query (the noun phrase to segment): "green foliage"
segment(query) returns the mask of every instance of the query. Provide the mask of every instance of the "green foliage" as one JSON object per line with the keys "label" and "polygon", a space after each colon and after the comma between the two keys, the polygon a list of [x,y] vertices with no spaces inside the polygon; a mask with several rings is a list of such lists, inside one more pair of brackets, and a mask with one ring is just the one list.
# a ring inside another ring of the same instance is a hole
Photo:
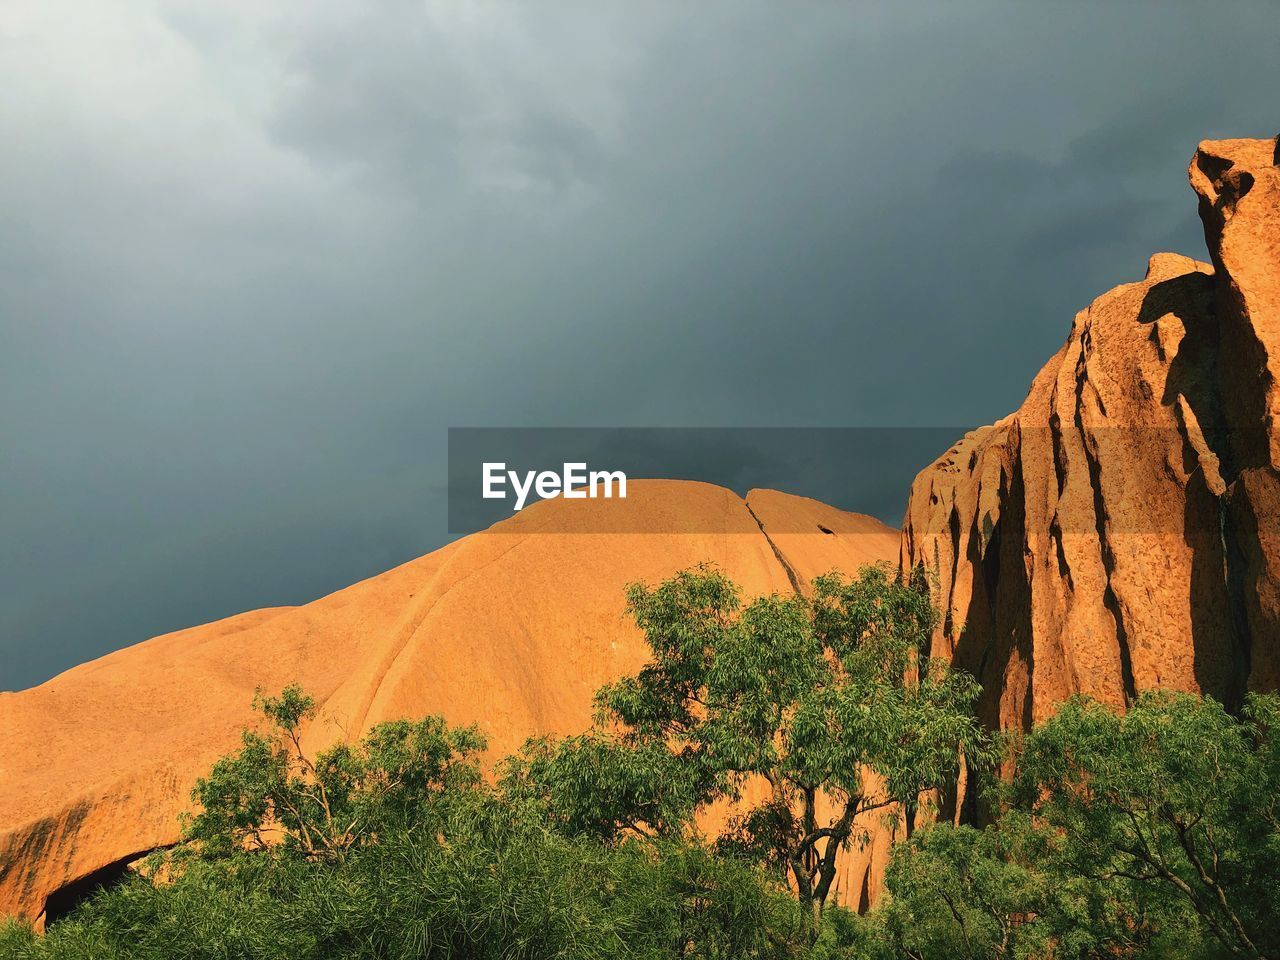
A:
{"label": "green foliage", "polygon": [[1215,701],[1178,693],[1148,693],[1122,716],[1082,697],[1066,702],[1052,719],[1033,730],[1015,752],[1017,775],[1000,794],[1005,810],[986,831],[936,826],[896,850],[887,876],[888,900],[865,925],[891,957],[943,958],[1276,957],[1280,933],[1280,757],[1276,736],[1280,696],[1250,696],[1243,717],[1231,717]]}
{"label": "green foliage", "polygon": [[675,837],[644,845],[620,839],[607,845],[547,822],[533,797],[493,790],[480,775],[476,755],[485,745],[475,729],[453,729],[438,718],[381,724],[355,745],[341,744],[312,758],[302,747],[301,725],[315,712],[311,699],[294,686],[257,704],[271,726],[267,733],[246,730],[240,751],[219,761],[193,792],[202,809],[186,825],[184,844],[117,887],[102,892],[40,938],[19,925],[0,926],[0,957],[39,960],[58,958],[287,958],[291,960],[435,958],[603,960],[607,958],[791,958],[802,923],[799,907],[786,889],[748,865],[722,858],[704,846]]}
{"label": "green foliage", "polygon": [[241,850],[271,851],[333,861],[384,833],[412,829],[431,831],[439,818],[441,805],[480,784],[478,757],[486,742],[475,727],[452,729],[440,717],[389,722],[374,727],[359,744],[340,743],[311,759],[301,747],[301,724],[314,714],[314,702],[296,686],[289,686],[277,697],[258,698],[257,705],[272,726],[267,734],[245,730],[240,751],[217,762],[208,776],[198,781],[192,796],[201,811],[185,825],[186,852],[197,852],[206,858],[219,859]]}
{"label": "green foliage", "polygon": [[[579,737],[536,739],[501,764],[496,785],[480,774],[481,735],[434,717],[379,725],[362,739],[310,756],[301,736],[315,704],[296,686],[257,701],[267,723],[198,783],[184,843],[117,887],[102,892],[40,936],[16,923],[0,923],[0,957],[16,960],[207,958],[565,960],[738,960],[1207,960],[1280,958],[1280,695],[1251,695],[1239,717],[1210,700],[1173,693],[1143,695],[1123,716],[1082,698],[1066,702],[1054,717],[1009,745],[1007,781],[992,786],[993,821],[982,829],[938,823],[916,831],[894,849],[880,905],[862,917],[827,902],[837,855],[857,838],[856,816],[897,804],[912,810],[921,794],[954,778],[961,750],[972,771],[993,768],[992,748],[968,712],[977,687],[923,655],[935,617],[924,588],[870,568],[855,579],[819,578],[812,598],[768,597],[743,605],[733,584],[713,570],[699,567],[652,588],[632,586],[628,603],[653,652],[642,671],[599,692],[597,726]],[[696,830],[696,816],[710,804],[734,799],[743,812],[711,843]],[[765,784],[765,801],[747,806],[748,784]]]}
{"label": "green foliage", "polygon": [[[743,605],[736,587],[717,570],[699,566],[652,588],[635,584],[628,589],[629,609],[649,645],[653,658],[637,673],[599,691],[597,729],[557,744],[535,740],[508,768],[504,784],[525,796],[536,796],[563,827],[607,840],[638,834],[658,837],[689,834],[695,814],[720,801],[743,803],[749,783],[766,784],[766,800],[743,810],[720,840],[720,850],[774,866],[794,884],[804,905],[818,915],[828,900],[840,853],[859,838],[857,817],[898,804],[913,811],[922,792],[954,782],[962,749],[972,765],[987,757],[988,740],[971,713],[979,689],[969,678],[924,655],[936,617],[926,588],[870,566],[852,581],[833,574],[815,580],[815,598],[768,596]],[[824,817],[823,797],[835,810]]]}
{"label": "green foliage", "polygon": [[1242,719],[1231,716],[1216,702],[1181,693],[1147,693],[1123,717],[1085,699],[1072,700],[1026,739],[1012,796],[1053,838],[1048,850],[1056,872],[1092,881],[1102,902],[1114,906],[1113,926],[1139,933],[1177,923],[1216,942],[1231,955],[1246,957],[1276,956],[1280,935],[1280,751],[1274,733],[1280,702],[1275,696],[1251,696]]}
{"label": "green foliage", "polygon": [[41,938],[22,933],[0,934],[0,956],[37,960],[96,958],[259,960],[407,960],[561,958],[565,960],[654,960],[681,957],[727,960],[788,957],[801,922],[796,903],[785,891],[762,884],[757,873],[692,846],[664,847],[659,856],[632,843],[611,847],[566,837],[511,818],[509,809],[480,806],[452,828],[452,842],[440,845],[402,834],[354,850],[339,863],[239,853],[224,860],[192,860],[170,884],[151,885],[140,877],[101,896]]}
{"label": "green foliage", "polygon": [[668,839],[682,837],[700,798],[699,784],[679,758],[662,744],[652,742],[624,743],[595,731],[559,740],[547,737],[535,738],[526,743],[519,757],[505,759],[499,766],[501,787],[510,799],[537,802],[540,816],[569,836],[588,836],[606,843],[616,843],[631,835]]}
{"label": "green foliage", "polygon": [[1048,937],[1044,925],[1033,921],[1043,914],[1049,895],[1045,876],[1027,865],[1029,861],[1017,831],[939,826],[920,831],[893,856],[885,881],[892,894],[887,903],[875,913],[879,936],[908,956],[962,960],[1048,956]]}

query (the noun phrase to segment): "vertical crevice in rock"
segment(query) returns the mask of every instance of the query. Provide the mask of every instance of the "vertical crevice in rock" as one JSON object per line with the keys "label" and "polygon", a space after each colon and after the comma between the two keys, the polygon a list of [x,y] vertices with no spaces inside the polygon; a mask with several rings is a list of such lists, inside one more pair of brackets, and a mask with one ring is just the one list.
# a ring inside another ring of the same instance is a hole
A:
{"label": "vertical crevice in rock", "polygon": [[1223,549],[1224,564],[1223,575],[1228,608],[1231,646],[1236,655],[1236,667],[1224,706],[1236,713],[1241,709],[1252,668],[1252,640],[1248,617],[1245,580],[1248,563],[1242,548],[1240,532],[1232,521],[1230,500],[1231,488],[1218,498],[1219,531]]}
{"label": "vertical crevice in rock", "polygon": [[[1105,583],[1102,600],[1113,621],[1120,669],[1123,701],[1127,707],[1137,696],[1129,634],[1124,610],[1117,595],[1113,581],[1116,568],[1116,560],[1108,529],[1108,515],[1102,481],[1102,467],[1096,446],[1096,439],[1084,424],[1085,390],[1089,384],[1088,359],[1093,346],[1090,330],[1086,327],[1080,338],[1080,350],[1075,370],[1074,424],[1085,461],[1092,500],[1092,526],[1097,538],[1099,555],[1105,576]],[[1095,387],[1093,397],[1103,418],[1106,419],[1106,410]]]}
{"label": "vertical crevice in rock", "polygon": [[[1001,586],[1000,565],[1000,556],[1002,548],[1002,523],[997,521],[979,552],[978,564],[981,574],[987,618],[989,623],[995,625],[998,621],[998,602]],[[980,678],[986,675],[989,664],[992,646],[990,632],[983,640],[975,675]]]}
{"label": "vertical crevice in rock", "polygon": [[1094,520],[1100,554],[1106,578],[1102,602],[1113,618],[1121,673],[1122,691],[1126,706],[1133,702],[1137,695],[1129,636],[1124,611],[1117,596],[1112,580],[1116,565],[1114,552],[1107,529],[1106,516],[1106,506],[1101,483],[1101,464],[1084,431],[1082,420],[1078,411],[1076,425],[1080,431],[1093,497]]}
{"label": "vertical crevice in rock", "polygon": [[[954,613],[955,599],[954,595],[955,579],[952,575],[946,585],[943,607],[944,611],[943,632],[951,651],[955,651],[959,641],[958,635],[963,628],[955,623]],[[960,562],[960,546],[961,536],[959,512],[954,502],[948,512],[948,528],[951,549],[950,568],[954,573]],[[970,550],[972,551],[975,541],[970,536]]]}
{"label": "vertical crevice in rock", "polygon": [[871,908],[870,882],[871,868],[869,865],[863,872],[856,909],[857,915],[865,915]]}
{"label": "vertical crevice in rock", "polygon": [[803,593],[799,577],[794,569],[767,531],[763,523],[748,502],[744,498],[743,503],[747,510],[755,521],[759,529],[777,560],[784,570],[794,592],[798,595],[802,595]]}

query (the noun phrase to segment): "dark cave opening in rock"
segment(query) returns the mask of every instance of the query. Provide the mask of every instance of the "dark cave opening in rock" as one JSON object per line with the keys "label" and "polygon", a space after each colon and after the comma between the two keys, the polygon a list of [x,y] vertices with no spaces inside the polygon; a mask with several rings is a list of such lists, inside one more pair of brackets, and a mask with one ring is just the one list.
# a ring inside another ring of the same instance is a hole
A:
{"label": "dark cave opening in rock", "polygon": [[56,890],[46,898],[44,909],[44,920],[46,928],[64,918],[80,905],[101,891],[122,884],[131,874],[130,865],[150,851],[131,854],[96,870]]}

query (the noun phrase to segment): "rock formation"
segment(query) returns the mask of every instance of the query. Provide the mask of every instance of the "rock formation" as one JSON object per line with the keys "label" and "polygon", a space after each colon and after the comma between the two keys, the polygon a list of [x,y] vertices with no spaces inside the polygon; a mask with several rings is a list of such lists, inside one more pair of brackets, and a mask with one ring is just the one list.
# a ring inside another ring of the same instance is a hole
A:
{"label": "rock formation", "polygon": [[[193,781],[238,742],[238,731],[250,721],[254,688],[275,691],[296,680],[322,704],[305,737],[312,748],[361,732],[382,719],[440,713],[455,724],[478,723],[489,737],[494,758],[512,752],[532,733],[575,733],[588,725],[592,695],[600,685],[640,666],[647,651],[624,611],[624,584],[636,580],[655,582],[700,561],[714,562],[752,595],[806,587],[811,577],[835,568],[853,573],[866,563],[896,559],[899,534],[877,521],[788,495],[755,490],[744,500],[727,490],[701,483],[631,481],[627,500],[546,501],[488,530],[303,607],[261,610],[153,639],[78,667],[30,690],[0,694],[0,915],[15,912],[39,920],[47,909],[55,915],[83,889],[148,851],[174,842]],[[886,849],[883,839],[849,858],[840,881],[841,890],[875,889]],[[592,533],[592,511],[610,510],[609,527],[634,533]]]}
{"label": "rock formation", "polygon": [[1121,708],[1141,691],[1162,687],[1204,692],[1237,706],[1247,689],[1274,689],[1280,682],[1280,307],[1280,150],[1275,141],[1231,140],[1201,143],[1190,166],[1212,264],[1166,253],[1152,257],[1144,280],[1115,288],[1077,315],[1066,343],[1040,372],[1017,413],[968,435],[917,477],[912,489],[903,531],[902,564],[924,566],[935,576],[945,617],[935,638],[935,651],[975,674],[984,685],[983,719],[993,727],[1025,727],[1049,714],[1060,700],[1079,691]]}
{"label": "rock formation", "polygon": [[[807,588],[813,575],[895,557],[934,575],[944,615],[933,650],[976,675],[984,686],[982,717],[992,728],[1027,727],[1079,691],[1121,708],[1142,690],[1166,687],[1209,693],[1235,706],[1247,690],[1280,687],[1280,143],[1232,140],[1202,143],[1190,166],[1212,264],[1164,253],[1151,258],[1144,281],[1117,287],[1076,316],[1068,341],[1039,374],[1019,411],[964,438],[915,479],[901,537],[875,521],[788,495],[754,490],[745,501],[724,489],[698,483],[634,482],[625,501],[574,501],[575,511],[624,511],[610,526],[635,532],[603,534],[570,518],[561,501],[536,505],[501,525],[306,606],[258,611],[154,639],[79,667],[27,692],[0,695],[0,914],[57,912],[79,888],[144,852],[173,842],[191,785],[248,722],[253,691],[298,681],[323,704],[306,737],[313,748],[388,718],[440,713],[454,723],[479,723],[500,756],[535,732],[567,733],[586,727],[593,690],[644,661],[644,645],[623,612],[623,585],[632,580],[656,581],[699,561],[715,562],[751,594]],[[844,902],[860,906],[879,883],[888,837],[884,833],[848,859],[837,886]]]}

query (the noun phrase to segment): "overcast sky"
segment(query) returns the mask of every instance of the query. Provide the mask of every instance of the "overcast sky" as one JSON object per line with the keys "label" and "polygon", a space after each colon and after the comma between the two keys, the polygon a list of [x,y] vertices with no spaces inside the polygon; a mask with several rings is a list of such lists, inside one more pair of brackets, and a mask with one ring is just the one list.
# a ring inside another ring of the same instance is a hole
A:
{"label": "overcast sky", "polygon": [[[441,545],[445,534],[445,430],[451,426],[923,426],[987,422],[1013,409],[1079,309],[1111,285],[1140,277],[1150,252],[1204,249],[1184,168],[1199,138],[1277,133],[1280,19],[1275,3],[837,3],[833,2],[427,3],[409,0],[2,0],[0,33],[0,689],[18,689],[120,645],[257,606],[304,602]],[[836,502],[897,518],[906,490],[891,505]]]}

